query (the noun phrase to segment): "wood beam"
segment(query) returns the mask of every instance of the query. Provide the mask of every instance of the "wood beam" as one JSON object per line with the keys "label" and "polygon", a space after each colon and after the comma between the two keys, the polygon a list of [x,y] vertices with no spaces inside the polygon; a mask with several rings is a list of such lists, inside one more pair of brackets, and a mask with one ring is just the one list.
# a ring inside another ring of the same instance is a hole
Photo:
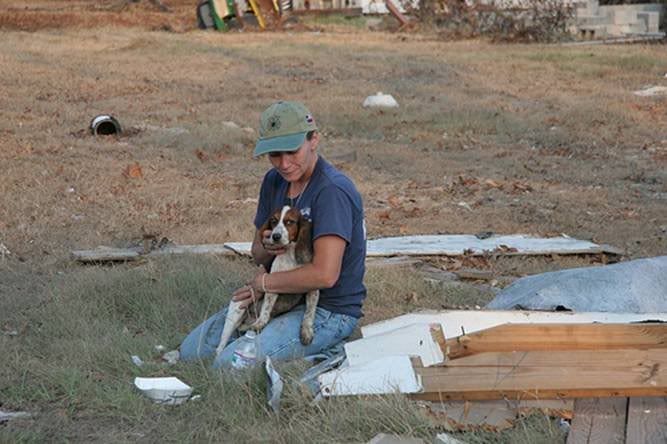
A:
{"label": "wood beam", "polygon": [[643,348],[667,348],[667,323],[608,324],[592,323],[590,324],[505,324],[447,340],[443,351],[450,360],[478,353],[491,352],[569,350],[589,350]]}

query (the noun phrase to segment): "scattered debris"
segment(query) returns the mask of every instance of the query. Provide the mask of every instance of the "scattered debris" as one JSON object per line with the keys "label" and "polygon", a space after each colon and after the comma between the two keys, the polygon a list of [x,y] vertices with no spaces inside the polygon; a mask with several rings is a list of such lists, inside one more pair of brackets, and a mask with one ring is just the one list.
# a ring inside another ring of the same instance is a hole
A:
{"label": "scattered debris", "polygon": [[134,163],[134,164],[129,165],[124,169],[123,174],[126,178],[134,178],[134,179],[143,177],[143,172],[141,167],[138,163]]}
{"label": "scattered debris", "polygon": [[458,206],[466,209],[467,210],[472,212],[473,210],[471,206],[467,203],[463,201],[462,201],[457,204]]}
{"label": "scattered debris", "polygon": [[222,125],[228,128],[235,129],[240,129],[241,127],[239,125],[232,121],[224,121],[223,120]]}
{"label": "scattered debris", "polygon": [[144,364],[144,363],[139,356],[135,355],[132,355],[131,358],[132,362],[138,367],[142,367]]}
{"label": "scattered debris", "polygon": [[561,399],[553,400],[517,400],[506,399],[502,400],[427,402],[419,400],[418,405],[426,409],[431,419],[444,426],[447,431],[456,432],[482,429],[496,432],[513,427],[516,419],[538,411],[544,414],[569,420],[573,417],[574,405],[574,400]]}
{"label": "scattered debris", "polygon": [[98,115],[92,119],[90,125],[90,129],[93,135],[109,135],[120,134],[122,130],[120,124],[116,118],[112,116],[108,115]]}
{"label": "scattered debris", "polygon": [[444,362],[445,356],[437,339],[445,340],[441,325],[437,323],[431,324],[413,324],[379,335],[347,342],[345,346],[345,352],[349,366],[358,366],[383,357],[396,355],[419,356],[424,366],[430,366]]}
{"label": "scattered debris", "polygon": [[378,92],[377,94],[369,96],[365,99],[362,105],[364,107],[380,107],[395,108],[399,106],[397,101],[391,95],[387,94],[383,94],[382,92]]}
{"label": "scattered debris", "polygon": [[644,97],[653,96],[658,96],[667,95],[667,87],[663,86],[653,86],[640,90],[636,91],[635,90],[633,94]]}
{"label": "scattered debris", "polygon": [[2,243],[0,243],[0,257],[1,259],[5,259],[6,257],[11,255],[11,253],[9,249]]}
{"label": "scattered debris", "polygon": [[425,444],[423,440],[419,438],[407,437],[403,437],[395,435],[389,435],[384,433],[380,433],[371,439],[367,444]]}
{"label": "scattered debris", "polygon": [[404,393],[418,393],[422,391],[422,386],[412,366],[409,356],[388,356],[353,367],[343,364],[338,369],[322,374],[318,378],[322,394],[326,397],[333,396],[352,395]]}
{"label": "scattered debris", "polygon": [[[562,324],[546,323],[515,325],[500,321],[498,327],[471,333],[462,326],[456,332],[457,322],[441,323],[436,328],[430,326],[430,338],[423,335],[424,325],[415,324],[370,335],[362,329],[363,338],[345,345],[347,360],[337,369],[318,376],[323,396],[406,393],[414,399],[429,401],[504,399],[542,399],[623,396],[659,396],[667,391],[667,330],[667,324],[657,321],[666,318],[665,314],[645,314],[650,323],[632,324],[627,323],[605,324],[590,323],[590,319],[604,319],[595,313],[564,314],[560,313],[533,313],[537,316],[546,314],[569,320]],[[489,312],[468,312],[468,319],[474,323]],[[612,319],[636,319],[626,314],[615,314]],[[520,321],[528,313],[508,313]],[[446,327],[453,333],[447,339],[443,333]],[[431,347],[439,347],[439,354],[432,352]],[[428,351],[422,347],[429,343]]]}
{"label": "scattered debris", "polygon": [[193,389],[176,377],[136,377],[133,384],[145,395],[152,400],[157,403],[169,405],[177,405],[186,401],[190,396]]}
{"label": "scattered debris", "polygon": [[13,419],[26,418],[28,418],[32,416],[30,413],[26,412],[5,412],[1,410],[0,411],[0,423],[6,422]]}
{"label": "scattered debris", "polygon": [[266,356],[265,369],[268,377],[267,386],[267,392],[268,404],[275,413],[278,414],[280,410],[280,402],[283,389],[283,382],[280,375],[273,366],[270,357]]}
{"label": "scattered debris", "polygon": [[157,345],[154,347],[155,351],[159,352],[163,352],[165,349],[166,351],[166,347],[162,345]]}
{"label": "scattered debris", "polygon": [[179,361],[180,357],[180,353],[178,349],[167,352],[161,358],[169,364],[172,365],[176,364]]}
{"label": "scattered debris", "polygon": [[446,433],[441,433],[437,435],[434,441],[434,444],[464,444],[463,442],[457,439]]}

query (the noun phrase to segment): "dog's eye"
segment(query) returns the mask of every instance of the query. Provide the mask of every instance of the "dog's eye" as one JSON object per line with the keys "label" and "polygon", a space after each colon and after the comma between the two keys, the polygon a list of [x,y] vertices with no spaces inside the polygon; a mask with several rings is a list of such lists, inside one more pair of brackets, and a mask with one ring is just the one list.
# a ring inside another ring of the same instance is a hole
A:
{"label": "dog's eye", "polygon": [[278,222],[278,220],[274,217],[270,219],[270,224],[273,226],[277,224]]}
{"label": "dog's eye", "polygon": [[291,226],[291,225],[295,224],[295,221],[290,220],[286,220],[285,223],[286,226]]}

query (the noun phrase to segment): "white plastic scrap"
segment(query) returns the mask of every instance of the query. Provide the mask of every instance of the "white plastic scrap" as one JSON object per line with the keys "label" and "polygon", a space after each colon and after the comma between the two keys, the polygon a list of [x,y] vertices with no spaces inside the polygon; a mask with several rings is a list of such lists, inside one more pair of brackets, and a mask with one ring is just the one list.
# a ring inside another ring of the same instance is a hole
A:
{"label": "white plastic scrap", "polygon": [[0,258],[4,259],[7,256],[11,255],[11,253],[9,249],[2,243],[0,243]]}
{"label": "white plastic scrap", "polygon": [[635,91],[634,92],[635,95],[645,97],[650,96],[667,95],[667,87],[663,86],[653,86],[641,90]]}
{"label": "white plastic scrap", "polygon": [[2,423],[13,419],[22,418],[26,418],[31,416],[31,414],[27,412],[5,412],[0,410],[0,423]]}
{"label": "white plastic scrap", "polygon": [[265,364],[265,368],[268,377],[267,392],[268,404],[276,414],[280,412],[280,402],[283,389],[283,382],[281,376],[273,367],[270,357],[267,356]]}
{"label": "white plastic scrap", "polygon": [[436,435],[436,437],[434,441],[435,444],[464,444],[463,442],[457,439],[446,433],[441,433]]}
{"label": "white plastic scrap", "polygon": [[142,367],[144,363],[139,356],[135,355],[132,355],[131,358],[132,362],[138,367]]}
{"label": "white plastic scrap", "polygon": [[397,102],[391,95],[387,94],[383,94],[382,92],[378,92],[377,94],[369,96],[365,99],[362,105],[364,107],[380,107],[395,108],[399,106]]}
{"label": "white plastic scrap", "polygon": [[180,358],[180,354],[179,350],[173,350],[166,353],[162,356],[162,359],[168,363],[168,364],[173,365],[177,363]]}

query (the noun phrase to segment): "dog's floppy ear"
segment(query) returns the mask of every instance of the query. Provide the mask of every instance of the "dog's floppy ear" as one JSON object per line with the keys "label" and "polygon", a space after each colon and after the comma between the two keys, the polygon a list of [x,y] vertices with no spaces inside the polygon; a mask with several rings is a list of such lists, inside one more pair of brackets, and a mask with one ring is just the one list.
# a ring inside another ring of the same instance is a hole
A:
{"label": "dog's floppy ear", "polygon": [[299,218],[299,229],[295,246],[295,256],[297,263],[302,264],[311,262],[313,253],[312,238],[312,223],[304,216],[300,213]]}

